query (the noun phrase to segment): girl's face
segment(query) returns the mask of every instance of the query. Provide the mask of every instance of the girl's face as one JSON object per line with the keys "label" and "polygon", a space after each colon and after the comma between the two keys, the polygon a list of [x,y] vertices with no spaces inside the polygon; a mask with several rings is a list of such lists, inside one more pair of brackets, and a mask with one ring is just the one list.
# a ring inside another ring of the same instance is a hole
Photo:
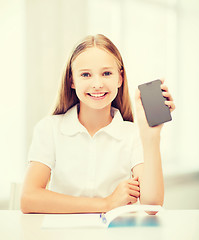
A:
{"label": "girl's face", "polygon": [[79,55],[75,59],[72,64],[73,81],[70,88],[74,88],[78,97],[80,101],[80,105],[83,104],[93,109],[102,109],[106,107],[111,105],[111,103],[115,98],[117,94],[119,88],[122,84],[122,78],[121,74],[118,69],[116,61],[114,57],[106,51],[96,47],[92,47],[87,49]]}

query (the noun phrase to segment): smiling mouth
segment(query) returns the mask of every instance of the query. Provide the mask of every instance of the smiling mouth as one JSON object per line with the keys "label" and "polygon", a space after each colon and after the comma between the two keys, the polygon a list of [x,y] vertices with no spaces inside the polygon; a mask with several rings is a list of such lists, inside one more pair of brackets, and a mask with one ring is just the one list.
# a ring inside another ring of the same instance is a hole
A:
{"label": "smiling mouth", "polygon": [[109,93],[107,92],[103,93],[86,93],[93,98],[99,99],[104,97]]}

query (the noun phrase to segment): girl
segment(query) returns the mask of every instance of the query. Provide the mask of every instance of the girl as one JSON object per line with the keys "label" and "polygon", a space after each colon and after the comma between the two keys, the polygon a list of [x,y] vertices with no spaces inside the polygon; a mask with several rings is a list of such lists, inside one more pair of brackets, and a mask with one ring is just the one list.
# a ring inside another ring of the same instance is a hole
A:
{"label": "girl", "polygon": [[[87,36],[74,50],[68,62],[61,86],[56,106],[52,116],[46,117],[37,124],[34,131],[33,141],[29,153],[29,165],[24,183],[21,199],[21,209],[23,213],[70,213],[93,212],[105,212],[119,206],[136,203],[138,198],[142,204],[153,204],[162,205],[164,196],[163,176],[162,172],[160,150],[160,134],[162,126],[148,127],[138,89],[135,95],[136,109],[139,132],[134,122],[128,90],[125,70],[120,53],[111,41],[103,35]],[[173,100],[166,86],[162,83],[163,95],[169,100],[164,103],[173,111],[175,107]],[[46,187],[50,179],[50,187]]]}

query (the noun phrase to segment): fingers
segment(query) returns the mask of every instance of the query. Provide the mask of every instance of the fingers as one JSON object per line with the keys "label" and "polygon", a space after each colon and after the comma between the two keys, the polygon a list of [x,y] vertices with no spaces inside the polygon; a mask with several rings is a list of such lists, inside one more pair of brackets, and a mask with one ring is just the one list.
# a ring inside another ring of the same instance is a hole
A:
{"label": "fingers", "polygon": [[140,187],[139,186],[131,185],[129,183],[129,189],[137,191],[140,191]]}
{"label": "fingers", "polygon": [[134,178],[122,181],[118,185],[112,193],[112,194],[107,197],[107,201],[109,202],[110,206],[111,209],[116,207],[123,206],[123,205],[136,203],[140,195],[140,190],[139,186],[138,177],[134,177]]}
{"label": "fingers", "polygon": [[161,88],[162,90],[167,92],[168,91],[168,87],[166,85],[162,84],[161,83]]}
{"label": "fingers", "polygon": [[171,112],[175,110],[175,105],[173,101],[165,101],[165,104],[169,107]]}
{"label": "fingers", "polygon": [[135,178],[128,179],[127,182],[129,185],[138,186],[139,186],[139,184],[138,177],[133,177]]}
{"label": "fingers", "polygon": [[131,204],[133,204],[137,202],[137,198],[135,197],[133,197],[129,196],[128,201],[128,205]]}
{"label": "fingers", "polygon": [[139,187],[139,182],[136,180],[131,179],[127,181],[129,182],[128,183],[129,187],[132,187],[130,188],[135,187]]}
{"label": "fingers", "polygon": [[134,180],[138,180],[138,176],[133,177],[132,175],[132,179]]}
{"label": "fingers", "polygon": [[128,185],[129,189],[136,190],[136,191],[140,191],[139,182],[137,181],[132,180],[128,182]]}
{"label": "fingers", "polygon": [[162,94],[167,100],[166,99],[165,104],[170,108],[170,112],[174,111],[175,109],[175,105],[173,99],[173,98],[169,92],[168,87],[166,85],[162,84],[161,87],[162,91],[163,90]]}
{"label": "fingers", "polygon": [[140,196],[140,192],[138,191],[134,191],[136,190],[129,189],[129,192],[128,193],[130,196],[138,198]]}
{"label": "fingers", "polygon": [[128,183],[131,183],[136,181],[137,183],[138,181],[138,176],[134,176],[136,177],[133,177],[129,179],[128,178]]}
{"label": "fingers", "polygon": [[134,177],[136,178],[129,179],[128,184],[128,189],[129,187],[128,192],[128,194],[131,196],[138,198],[140,195],[140,189],[138,179],[138,177]]}
{"label": "fingers", "polygon": [[173,99],[170,93],[168,92],[162,92],[163,96],[167,98],[168,100],[173,101]]}
{"label": "fingers", "polygon": [[162,83],[163,85],[165,80],[165,79],[160,79]]}

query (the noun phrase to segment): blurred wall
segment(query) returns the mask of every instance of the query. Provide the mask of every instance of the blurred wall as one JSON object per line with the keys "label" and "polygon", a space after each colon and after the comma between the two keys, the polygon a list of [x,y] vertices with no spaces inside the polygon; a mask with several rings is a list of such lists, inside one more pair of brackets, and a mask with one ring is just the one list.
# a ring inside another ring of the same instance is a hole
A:
{"label": "blurred wall", "polygon": [[199,172],[194,172],[196,173],[179,173],[174,175],[168,176],[165,177],[165,190],[164,207],[167,209],[199,209]]}
{"label": "blurred wall", "polygon": [[27,43],[26,52],[27,69],[26,76],[26,103],[27,141],[28,145],[30,144],[32,136],[33,127],[41,118],[50,113],[52,106],[55,102],[56,94],[69,55],[76,42],[87,34],[87,0],[77,0],[69,1],[61,0],[57,1],[53,0],[26,0],[26,39]]}
{"label": "blurred wall", "polygon": [[26,74],[26,32],[25,0],[0,0],[0,70],[1,93],[0,96],[0,142],[0,190],[0,208],[4,208],[8,206],[8,203],[10,191],[10,184],[12,181],[16,181],[23,171],[26,154],[25,148],[26,144],[26,110],[25,112],[26,104],[26,81],[27,83]]}

